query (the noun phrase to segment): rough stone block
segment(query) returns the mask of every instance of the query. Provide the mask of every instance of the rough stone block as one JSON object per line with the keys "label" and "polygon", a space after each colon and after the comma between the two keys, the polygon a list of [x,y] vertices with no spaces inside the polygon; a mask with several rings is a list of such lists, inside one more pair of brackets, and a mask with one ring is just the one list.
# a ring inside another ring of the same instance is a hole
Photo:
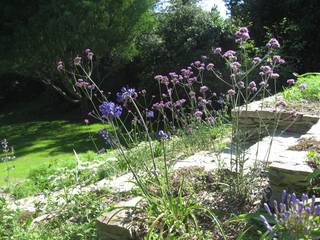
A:
{"label": "rough stone block", "polygon": [[128,217],[126,208],[130,207],[134,207],[143,198],[137,197],[130,200],[118,203],[115,210],[105,213],[97,219],[96,226],[98,234],[98,239],[103,240],[131,240],[135,238],[130,228],[131,219]]}

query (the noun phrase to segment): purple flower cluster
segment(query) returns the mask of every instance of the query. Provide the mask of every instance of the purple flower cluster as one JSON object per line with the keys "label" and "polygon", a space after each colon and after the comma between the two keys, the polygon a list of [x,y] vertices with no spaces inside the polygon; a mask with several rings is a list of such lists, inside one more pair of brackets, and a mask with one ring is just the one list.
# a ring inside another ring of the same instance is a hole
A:
{"label": "purple flower cluster", "polygon": [[250,37],[248,29],[245,27],[240,27],[239,32],[238,30],[235,34],[236,42],[240,42],[245,41],[249,39],[250,39]]}
{"label": "purple flower cluster", "polygon": [[233,73],[238,73],[240,69],[241,65],[239,62],[235,61],[235,62],[230,63],[230,67]]}
{"label": "purple flower cluster", "polygon": [[282,100],[278,100],[275,105],[275,107],[285,108],[287,105],[287,103],[286,102]]}
{"label": "purple flower cluster", "polygon": [[302,90],[306,89],[307,86],[305,85],[307,84],[301,83],[299,86],[300,89]]}
{"label": "purple flower cluster", "polygon": [[99,109],[102,115],[102,117],[109,119],[112,118],[119,118],[121,115],[123,110],[121,106],[116,104],[112,102],[103,102],[99,107]]}
{"label": "purple flower cluster", "polygon": [[80,56],[76,56],[74,59],[74,65],[79,66],[81,63],[82,58]]}
{"label": "purple flower cluster", "polygon": [[223,55],[224,57],[229,59],[230,60],[236,60],[236,55],[235,57],[236,53],[236,52],[232,50],[230,50],[226,51]]}
{"label": "purple flower cluster", "polygon": [[252,80],[249,84],[248,89],[252,91],[252,92],[256,92],[257,90],[256,83],[253,81]]}
{"label": "purple flower cluster", "polygon": [[199,61],[195,61],[189,65],[193,67],[194,67],[200,71],[206,70],[205,69],[205,63],[202,62],[198,60]]}
{"label": "purple flower cluster", "polygon": [[290,86],[291,85],[295,83],[295,80],[293,79],[288,79],[287,82]]}
{"label": "purple flower cluster", "polygon": [[85,50],[85,54],[88,59],[91,60],[93,59],[94,54],[91,49],[89,49],[89,48]]}
{"label": "purple flower cluster", "polygon": [[257,65],[262,62],[262,59],[259,57],[254,57],[252,61],[252,64]]}
{"label": "purple flower cluster", "polygon": [[229,89],[228,92],[227,92],[230,97],[234,96],[236,93],[237,92],[233,89]]}
{"label": "purple flower cluster", "polygon": [[186,99],[180,99],[178,100],[174,103],[174,104],[175,107],[179,107],[184,106],[182,105],[186,103]]}
{"label": "purple flower cluster", "polygon": [[280,45],[277,39],[275,38],[271,38],[273,39],[270,39],[266,45],[269,49],[278,48],[280,48]]}
{"label": "purple flower cluster", "polygon": [[215,54],[220,54],[222,51],[223,50],[219,47],[215,48],[213,50],[214,55]]}
{"label": "purple flower cluster", "polygon": [[[312,234],[313,230],[320,226],[320,205],[316,205],[316,198],[314,194],[310,200],[307,194],[302,194],[301,200],[298,199],[295,193],[289,194],[284,190],[282,194],[282,200],[280,204],[276,201],[274,201],[274,213],[271,212],[269,205],[265,203],[264,206],[265,211],[275,220],[278,227],[276,228],[274,229],[269,223],[265,216],[260,215],[261,222],[262,221],[267,229],[273,236],[281,234],[279,231],[281,231],[289,233],[293,236],[299,236],[307,234]],[[276,229],[279,232],[275,232]]]}
{"label": "purple flower cluster", "polygon": [[274,72],[273,71],[271,67],[267,65],[264,65],[260,67],[261,72],[259,72],[259,75],[262,76],[272,76],[270,75]]}
{"label": "purple flower cluster", "polygon": [[82,79],[78,79],[75,83],[76,86],[80,88],[86,88],[92,90],[96,87],[92,84],[91,84],[88,82]]}
{"label": "purple flower cluster", "polygon": [[282,57],[278,55],[274,55],[272,59],[274,63],[279,64],[284,64],[285,62],[285,60],[281,58]]}
{"label": "purple flower cluster", "polygon": [[60,60],[57,64],[57,70],[60,72],[64,70],[65,68],[64,67],[64,63],[61,61]]}

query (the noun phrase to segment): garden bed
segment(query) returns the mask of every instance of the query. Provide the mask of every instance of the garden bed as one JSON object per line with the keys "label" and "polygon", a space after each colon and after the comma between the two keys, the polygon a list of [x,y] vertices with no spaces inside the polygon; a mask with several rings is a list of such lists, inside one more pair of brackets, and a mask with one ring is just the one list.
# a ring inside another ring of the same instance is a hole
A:
{"label": "garden bed", "polygon": [[[178,208],[180,203],[182,208],[186,205],[191,205],[196,203],[195,207],[211,209],[223,224],[223,228],[228,239],[236,239],[238,233],[242,231],[247,227],[246,223],[237,221],[229,222],[227,220],[236,215],[243,213],[255,213],[260,207],[261,200],[265,197],[266,189],[268,185],[266,176],[254,180],[259,184],[258,190],[251,195],[249,199],[239,198],[232,193],[226,186],[232,183],[231,179],[233,173],[227,170],[213,171],[209,172],[200,167],[188,167],[175,170],[170,180],[170,184],[172,187],[171,192],[176,198],[181,194],[181,202],[176,202]],[[146,200],[134,198],[133,199],[119,205],[120,208],[124,206],[129,207],[131,203],[131,209],[125,208],[122,213],[108,212],[99,217],[97,224],[99,235],[105,237],[102,239],[110,239],[114,240],[127,239],[131,237],[135,239],[143,239],[150,230],[150,226],[154,227],[156,231],[168,231],[165,227],[164,221],[168,220],[167,216],[157,219],[151,219],[148,215],[148,204]],[[224,239],[218,227],[212,221],[209,215],[201,214],[201,211],[195,211],[198,221],[198,227],[192,223],[192,219],[184,219],[189,223],[189,227],[193,228],[200,227],[203,235],[210,239]],[[157,195],[157,189],[152,189],[151,191]],[[181,190],[181,182],[184,183]]]}

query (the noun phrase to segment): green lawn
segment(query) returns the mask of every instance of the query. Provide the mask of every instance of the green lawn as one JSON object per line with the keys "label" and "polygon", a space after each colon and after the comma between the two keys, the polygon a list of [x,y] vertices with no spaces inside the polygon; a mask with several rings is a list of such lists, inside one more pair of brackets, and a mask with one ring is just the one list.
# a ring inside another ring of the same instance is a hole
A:
{"label": "green lawn", "polygon": [[[73,150],[74,148],[79,155],[81,160],[93,160],[96,156],[95,152],[96,148],[91,139],[95,139],[101,147],[101,140],[97,136],[96,132],[104,126],[101,124],[95,124],[85,125],[81,120],[51,120],[47,119],[35,120],[35,115],[40,112],[33,105],[32,109],[28,107],[23,110],[16,110],[13,112],[0,113],[0,139],[6,138],[11,146],[13,146],[16,158],[14,161],[10,161],[9,166],[14,165],[15,169],[9,172],[13,180],[18,181],[24,179],[28,174],[30,169],[46,164],[66,165],[69,161],[75,161]],[[6,163],[0,163],[0,186],[3,185],[7,173],[6,168]],[[56,117],[50,116],[53,119]],[[18,107],[17,109],[22,109]]]}

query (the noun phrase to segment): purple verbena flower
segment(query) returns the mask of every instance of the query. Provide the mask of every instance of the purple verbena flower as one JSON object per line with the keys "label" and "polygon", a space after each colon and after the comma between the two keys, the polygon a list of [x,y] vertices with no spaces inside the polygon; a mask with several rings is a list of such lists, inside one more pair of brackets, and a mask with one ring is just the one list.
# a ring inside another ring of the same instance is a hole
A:
{"label": "purple verbena flower", "polygon": [[175,108],[176,107],[181,107],[186,101],[186,99],[180,99],[178,100],[174,103]]}
{"label": "purple verbena flower", "polygon": [[306,89],[307,86],[305,85],[307,84],[301,83],[299,86],[300,89],[302,90]]}
{"label": "purple verbena flower", "polygon": [[281,76],[279,74],[275,73],[271,73],[270,77],[275,80],[279,78]]}
{"label": "purple verbena flower", "polygon": [[227,58],[232,59],[235,57],[236,52],[232,50],[229,50],[227,51],[222,55]]}
{"label": "purple verbena flower", "polygon": [[237,42],[241,41],[245,41],[249,39],[250,39],[249,32],[247,28],[246,27],[242,27],[235,33],[235,37]]}
{"label": "purple verbena flower", "polygon": [[253,64],[256,65],[260,63],[261,63],[262,59],[259,57],[254,57],[252,61]]}
{"label": "purple verbena flower", "polygon": [[229,89],[228,92],[227,92],[229,96],[234,96],[236,93],[237,92],[233,89]]}
{"label": "purple verbena flower", "polygon": [[206,68],[209,72],[210,71],[214,69],[214,64],[213,63],[209,63]]}
{"label": "purple verbena flower", "polygon": [[195,117],[200,118],[202,117],[203,113],[202,111],[197,110],[194,114]]}
{"label": "purple verbena flower", "polygon": [[295,80],[293,79],[288,79],[287,82],[290,86],[291,85],[295,83]]}
{"label": "purple verbena flower", "polygon": [[74,65],[80,65],[81,64],[81,60],[82,58],[78,56],[74,58]]}
{"label": "purple verbena flower", "polygon": [[61,61],[60,60],[57,64],[57,70],[60,72],[64,70],[64,63]]}
{"label": "purple verbena flower", "polygon": [[273,39],[270,39],[266,46],[270,49],[275,48],[280,48],[280,45],[277,39],[275,38],[271,38]]}
{"label": "purple verbena flower", "polygon": [[213,53],[216,54],[220,54],[222,51],[223,50],[219,47],[218,47],[214,49],[213,48]]}
{"label": "purple verbena flower", "polygon": [[241,64],[240,63],[236,61],[237,62],[230,63],[230,67],[234,73],[237,73],[239,70],[241,66]]}
{"label": "purple verbena flower", "polygon": [[199,91],[202,93],[204,93],[208,91],[210,89],[206,86],[201,86]]}

